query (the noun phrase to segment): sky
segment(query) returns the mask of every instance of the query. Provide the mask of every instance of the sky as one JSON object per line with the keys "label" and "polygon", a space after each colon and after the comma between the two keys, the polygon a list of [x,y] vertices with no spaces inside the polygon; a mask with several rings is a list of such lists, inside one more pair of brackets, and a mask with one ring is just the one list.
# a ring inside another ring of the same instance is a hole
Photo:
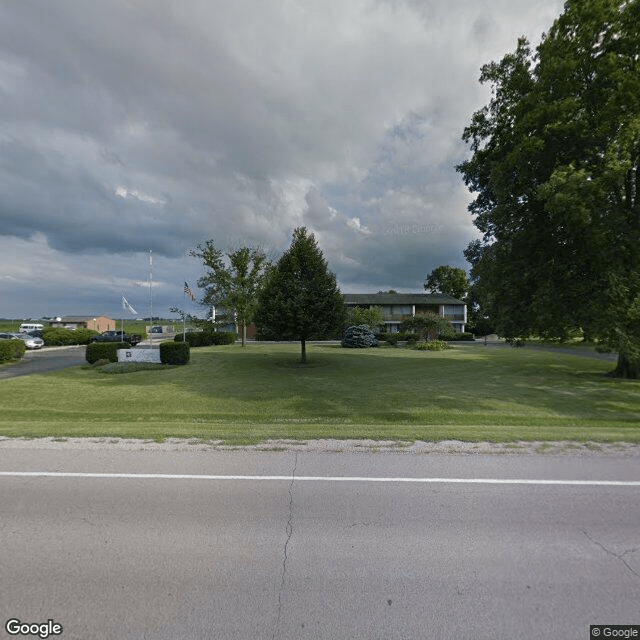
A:
{"label": "sky", "polygon": [[69,315],[135,316],[120,305],[123,295],[141,318],[152,314],[171,319],[171,306],[196,314],[199,307],[184,296],[185,280],[195,292],[204,266],[188,252],[210,239],[225,253],[243,246],[261,247],[274,262],[290,246],[293,229],[302,225],[312,231],[344,294],[380,291],[422,292],[427,274],[442,263],[468,269],[462,250],[479,235],[467,208],[472,198],[455,166],[471,155],[461,136],[473,113],[489,102],[491,89],[478,83],[481,66],[514,50],[519,36],[525,35],[535,46],[562,10],[562,0],[286,0],[4,0],[0,5],[0,317],[25,319]]}

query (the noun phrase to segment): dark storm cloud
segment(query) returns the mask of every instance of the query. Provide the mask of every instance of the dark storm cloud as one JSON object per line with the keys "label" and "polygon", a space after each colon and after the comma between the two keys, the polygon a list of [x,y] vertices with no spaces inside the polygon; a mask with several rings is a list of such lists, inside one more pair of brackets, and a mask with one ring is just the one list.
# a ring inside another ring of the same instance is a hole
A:
{"label": "dark storm cloud", "polygon": [[451,3],[440,0],[329,0],[320,4],[303,1],[207,0],[32,0],[7,0],[0,5],[0,283],[4,315],[59,305],[59,312],[80,313],[83,306],[110,305],[141,276],[149,249],[157,256],[157,294],[165,307],[180,293],[180,281],[196,279],[201,267],[186,256],[188,249],[212,237],[223,249],[244,243],[259,245],[276,255],[288,246],[293,228],[304,223],[316,232],[325,255],[345,290],[420,287],[426,273],[440,264],[464,265],[461,251],[475,235],[466,207],[469,198],[453,168],[467,153],[459,137],[472,112],[485,102],[488,94],[477,84],[479,66],[510,51],[523,32],[535,41],[562,8],[562,1],[488,0]]}

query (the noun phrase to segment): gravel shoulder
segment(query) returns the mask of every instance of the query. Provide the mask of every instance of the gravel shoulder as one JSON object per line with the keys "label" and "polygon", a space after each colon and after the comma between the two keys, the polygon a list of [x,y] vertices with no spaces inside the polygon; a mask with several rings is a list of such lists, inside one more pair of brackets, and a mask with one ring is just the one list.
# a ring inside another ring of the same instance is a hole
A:
{"label": "gravel shoulder", "polygon": [[392,453],[400,455],[508,455],[579,456],[583,457],[598,456],[634,457],[640,459],[640,445],[621,442],[617,443],[575,442],[570,441],[550,442],[541,441],[504,443],[466,442],[451,440],[435,442],[418,442],[325,439],[305,441],[283,440],[271,440],[256,445],[238,446],[225,445],[220,441],[204,441],[197,439],[168,439],[163,442],[148,440],[109,438],[9,438],[2,436],[0,440],[0,450],[31,449],[64,450],[141,451],[281,451],[347,453]]}

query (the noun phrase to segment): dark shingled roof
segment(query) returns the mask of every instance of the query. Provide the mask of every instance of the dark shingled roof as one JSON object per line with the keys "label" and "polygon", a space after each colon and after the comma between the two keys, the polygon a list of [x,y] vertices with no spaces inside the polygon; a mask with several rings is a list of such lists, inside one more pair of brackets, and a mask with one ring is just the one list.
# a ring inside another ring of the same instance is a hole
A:
{"label": "dark shingled roof", "polygon": [[374,294],[344,294],[345,304],[370,305],[415,305],[442,304],[456,304],[461,305],[466,303],[460,300],[447,295],[440,294],[418,293],[397,293],[393,294],[387,293],[378,293]]}

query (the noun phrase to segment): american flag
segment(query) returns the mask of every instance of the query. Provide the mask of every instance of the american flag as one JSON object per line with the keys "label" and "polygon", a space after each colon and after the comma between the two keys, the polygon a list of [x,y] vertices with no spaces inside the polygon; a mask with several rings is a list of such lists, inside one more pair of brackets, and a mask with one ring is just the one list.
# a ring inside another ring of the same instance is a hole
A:
{"label": "american flag", "polygon": [[185,282],[184,285],[184,293],[193,301],[197,300],[195,295],[194,295],[187,282]]}

